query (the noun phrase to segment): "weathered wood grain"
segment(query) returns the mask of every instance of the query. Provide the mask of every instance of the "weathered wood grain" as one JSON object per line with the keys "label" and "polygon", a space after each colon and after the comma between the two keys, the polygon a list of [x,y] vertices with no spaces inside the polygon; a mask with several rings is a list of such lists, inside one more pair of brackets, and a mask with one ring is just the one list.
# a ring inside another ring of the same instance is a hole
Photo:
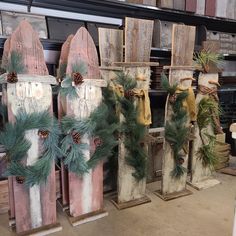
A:
{"label": "weathered wood grain", "polygon": [[[194,41],[195,37],[195,27],[191,26],[178,25],[174,25],[172,35],[172,49],[171,66],[192,66],[193,62]],[[162,172],[162,183],[161,192],[163,196],[185,191],[186,187],[187,173],[186,173],[178,179],[172,177],[171,173],[175,165],[174,162],[173,152],[168,142],[165,140],[164,149],[164,154]],[[193,71],[186,69],[171,69],[169,77],[170,84],[178,83],[183,88],[187,89],[191,86],[192,80],[186,80],[181,82],[181,78],[188,78],[193,76]],[[167,100],[166,111],[165,122],[171,119],[172,110]],[[187,168],[188,158],[188,154],[184,154],[184,160],[183,167]],[[188,121],[186,124],[187,128],[189,126]]]}
{"label": "weathered wood grain", "polygon": [[157,6],[163,8],[168,8],[172,9],[173,8],[173,4],[174,0],[157,0]]}
{"label": "weathered wood grain", "polygon": [[226,18],[227,10],[228,0],[216,0],[216,16],[219,17]]}
{"label": "weathered wood grain", "polygon": [[173,3],[173,7],[174,9],[184,11],[185,9],[185,0],[174,0]]}
{"label": "weathered wood grain", "polygon": [[216,1],[218,0],[205,0],[205,15],[210,16],[215,16],[216,14]]}
{"label": "weathered wood grain", "polygon": [[126,2],[131,3],[140,4],[147,5],[156,6],[156,0],[126,0]]}
{"label": "weathered wood grain", "polygon": [[185,5],[185,10],[188,12],[196,12],[197,6],[197,0],[186,0]]}
{"label": "weathered wood grain", "polygon": [[[36,185],[28,189],[23,185],[16,182],[15,177],[13,179],[13,192],[14,200],[16,227],[17,234],[18,233],[26,231],[56,222],[56,208],[55,171],[53,169],[46,188],[42,186]],[[47,110],[52,111],[52,92],[50,84],[44,85],[36,80],[35,82],[19,82],[15,84],[7,84],[7,100],[9,121],[14,122],[19,110],[24,109],[28,113]],[[23,57],[23,62],[26,69],[26,73],[31,73],[35,75],[48,75],[48,73],[44,59],[42,46],[37,35],[27,21],[22,21],[19,26],[12,34],[10,42],[10,53],[14,50],[20,53]],[[26,138],[28,138],[32,144],[24,161],[25,165],[32,165],[38,158],[41,154],[40,151],[41,149],[37,130],[30,130],[32,131],[27,131]],[[21,200],[19,202],[19,196]]]}
{"label": "weathered wood grain", "polygon": [[226,18],[233,19],[235,19],[236,7],[236,1],[234,0],[228,0],[228,2],[226,10]]}
{"label": "weathered wood grain", "polygon": [[154,22],[149,20],[138,20],[134,18],[131,18],[127,17],[125,23],[125,62],[146,62],[150,61],[150,56],[152,39],[153,29]]}
{"label": "weathered wood grain", "polygon": [[205,0],[197,0],[196,12],[197,14],[204,15],[205,13],[205,4],[206,4]]}

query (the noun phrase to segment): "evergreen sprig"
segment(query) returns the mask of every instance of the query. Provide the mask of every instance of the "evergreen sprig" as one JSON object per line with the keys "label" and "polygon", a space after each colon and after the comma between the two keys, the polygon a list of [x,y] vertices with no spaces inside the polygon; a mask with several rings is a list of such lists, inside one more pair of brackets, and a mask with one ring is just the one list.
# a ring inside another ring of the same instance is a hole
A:
{"label": "evergreen sprig", "polygon": [[[59,91],[62,96],[68,96],[69,99],[74,99],[78,98],[77,89],[74,85],[73,87],[73,79],[71,75],[66,75],[66,76],[63,80],[62,84],[60,85],[64,86],[60,88],[60,91]],[[79,72],[82,76],[85,76],[87,72],[87,66],[84,62],[80,61],[81,62],[77,62],[72,65],[72,74],[75,73]],[[63,74],[63,70],[61,73]]]}
{"label": "evergreen sprig", "polygon": [[6,65],[6,68],[4,68],[7,72],[12,73],[12,72],[19,73],[24,73],[25,71],[25,67],[23,63],[23,59],[22,55],[18,52],[16,51],[12,51]]}
{"label": "evergreen sprig", "polygon": [[[41,112],[36,112],[29,114],[23,111],[16,117],[16,120],[14,124],[10,123],[7,123],[4,129],[0,134],[0,144],[4,146],[6,153],[7,158],[9,161],[9,165],[5,174],[7,176],[23,176],[25,179],[25,185],[29,187],[38,184],[45,183],[51,171],[52,165],[57,156],[62,154],[60,149],[57,145],[59,140],[60,130],[56,119],[51,116],[47,111]],[[22,164],[22,160],[27,157],[27,153],[31,146],[31,142],[24,137],[27,131],[33,129],[45,130],[49,132],[49,134],[47,138],[42,141],[43,145],[43,150],[41,155],[38,159],[34,165],[30,165],[26,166]]]}
{"label": "evergreen sprig", "polygon": [[171,86],[165,74],[163,72],[162,77],[162,84],[164,89],[168,92],[169,96],[177,96],[174,102],[170,103],[173,112],[172,113],[169,121],[166,121],[165,130],[165,139],[169,142],[170,146],[173,151],[173,154],[175,162],[175,166],[171,173],[173,178],[179,178],[188,170],[182,166],[183,158],[182,154],[184,146],[188,140],[189,134],[189,129],[186,124],[188,117],[186,109],[182,106],[184,101],[187,97],[188,93],[184,91],[180,93],[176,93],[178,87],[177,83]]}
{"label": "evergreen sprig", "polygon": [[[103,102],[100,106],[95,109],[88,118],[80,120],[72,117],[67,116],[63,118],[61,122],[62,128],[63,133],[65,136],[62,142],[61,146],[64,153],[64,159],[63,161],[70,171],[78,175],[82,175],[95,167],[103,160],[113,155],[113,148],[118,144],[114,137],[114,133],[118,128],[118,123],[109,123],[108,120],[111,111],[109,110],[107,105]],[[99,138],[101,141],[101,145],[96,147],[94,153],[90,153],[92,157],[88,160],[85,159],[84,151],[90,152],[90,145],[87,143],[83,143],[83,137],[90,140],[90,141],[94,138]],[[80,144],[75,144],[73,140],[71,134],[72,131],[78,133],[82,138]]]}
{"label": "evergreen sprig", "polygon": [[199,149],[197,153],[198,154],[198,158],[202,161],[203,166],[208,167],[214,170],[214,166],[218,163],[218,158],[214,150],[216,140],[215,136],[209,134],[207,131],[208,128],[214,130],[215,127],[214,116],[219,116],[221,113],[221,111],[218,104],[213,98],[209,97],[207,98],[203,98],[198,105],[197,123],[199,128],[199,135],[201,139],[202,143],[202,145]]}
{"label": "evergreen sprig", "polygon": [[[127,164],[133,167],[135,171],[134,171],[133,175],[137,181],[141,180],[146,176],[147,162],[147,156],[144,147],[143,143],[146,130],[146,127],[138,122],[138,113],[137,108],[134,103],[134,97],[117,97],[118,104],[117,104],[120,109],[121,114],[124,116],[124,120],[122,121],[121,128],[121,132],[124,136],[124,144],[127,151],[125,157]],[[136,88],[137,84],[136,80],[122,72],[123,73],[117,73],[117,77],[114,81],[114,83],[123,87],[125,93],[135,88]]]}

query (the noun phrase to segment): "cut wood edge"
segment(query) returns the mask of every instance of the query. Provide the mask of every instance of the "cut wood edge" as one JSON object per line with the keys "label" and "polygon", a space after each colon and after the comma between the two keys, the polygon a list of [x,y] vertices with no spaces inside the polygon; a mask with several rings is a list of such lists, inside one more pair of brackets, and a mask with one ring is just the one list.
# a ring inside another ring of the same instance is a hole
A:
{"label": "cut wood edge", "polygon": [[189,190],[187,189],[184,190],[179,192],[176,192],[168,194],[163,195],[161,191],[162,190],[158,190],[154,192],[153,193],[160,198],[165,201],[173,200],[178,198],[194,194]]}
{"label": "cut wood edge", "polygon": [[110,65],[114,66],[123,67],[146,67],[155,66],[159,66],[159,63],[157,62],[114,62]]}
{"label": "cut wood edge", "polygon": [[102,209],[97,211],[89,213],[76,217],[74,217],[70,216],[69,210],[66,211],[68,218],[68,219],[70,223],[73,227],[76,226],[87,223],[91,222],[104,217],[108,216],[108,212]]}
{"label": "cut wood edge", "polygon": [[163,69],[166,70],[170,69],[173,70],[195,70],[200,69],[200,67],[194,66],[173,66],[169,65],[171,66],[164,66]]}
{"label": "cut wood edge", "polygon": [[69,205],[67,204],[63,204],[62,199],[63,198],[59,198],[58,200],[57,198],[57,202],[59,206],[62,210],[64,212],[69,209]]}
{"label": "cut wood edge", "polygon": [[[50,75],[39,75],[21,74],[17,74],[18,82],[28,82],[43,83],[55,85],[58,84],[56,78]],[[4,74],[0,76],[0,84],[3,84],[8,83],[6,79],[8,74],[9,73],[4,73]]]}
{"label": "cut wood edge", "polygon": [[118,203],[117,196],[110,200],[115,206],[118,210],[121,210],[133,207],[144,204],[152,202],[151,201],[151,199],[147,196],[145,195],[144,197],[137,199],[126,202],[120,203]]}
{"label": "cut wood edge", "polygon": [[187,183],[187,184],[195,189],[200,191],[201,190],[207,189],[215,186],[221,183],[219,180],[215,179],[209,179],[201,181],[200,181],[196,183],[188,182]]}
{"label": "cut wood edge", "polygon": [[236,167],[232,168],[234,167],[227,167],[223,168],[217,171],[223,174],[232,175],[232,176],[236,176]]}
{"label": "cut wood edge", "polygon": [[62,227],[60,223],[58,223],[60,222],[44,226],[27,231],[21,233],[15,234],[18,236],[43,236],[51,234],[62,230]]}

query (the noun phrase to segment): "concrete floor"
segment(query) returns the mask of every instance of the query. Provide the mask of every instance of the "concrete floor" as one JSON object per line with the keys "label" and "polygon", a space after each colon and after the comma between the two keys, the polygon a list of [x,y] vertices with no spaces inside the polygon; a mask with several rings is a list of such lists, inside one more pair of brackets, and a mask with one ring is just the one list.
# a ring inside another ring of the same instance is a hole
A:
{"label": "concrete floor", "polygon": [[[87,236],[172,236],[231,236],[232,234],[234,211],[236,188],[236,177],[221,174],[217,174],[217,178],[223,183],[207,190],[197,191],[188,187],[194,194],[167,202],[162,201],[151,192],[157,189],[160,183],[158,182],[150,184],[149,183],[147,193],[153,202],[146,204],[120,211],[119,212],[106,197],[105,208],[108,212],[110,216],[76,227],[71,227],[64,213],[59,210],[58,219],[64,229],[59,232],[52,234],[52,236],[76,236],[80,235]],[[0,215],[0,236],[11,236],[16,234],[9,232],[8,225],[7,215]]]}

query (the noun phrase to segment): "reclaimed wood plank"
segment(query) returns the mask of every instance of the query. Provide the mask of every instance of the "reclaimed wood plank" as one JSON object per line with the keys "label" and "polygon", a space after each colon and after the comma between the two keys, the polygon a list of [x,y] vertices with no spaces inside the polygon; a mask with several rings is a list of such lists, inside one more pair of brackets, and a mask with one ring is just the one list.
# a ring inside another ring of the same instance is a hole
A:
{"label": "reclaimed wood plank", "polygon": [[214,14],[218,17],[226,18],[226,14],[227,10],[228,0],[216,0],[216,14]]}
{"label": "reclaimed wood plank", "polygon": [[[179,25],[173,25],[172,42],[172,49],[171,66],[192,66],[193,62],[194,43],[195,37],[195,27],[191,26]],[[161,193],[163,196],[167,196],[170,194],[174,194],[180,192],[186,191],[187,172],[185,173],[178,179],[172,177],[171,173],[175,165],[172,149],[167,141],[165,141],[164,148],[164,156],[163,161],[162,176]],[[181,81],[182,78],[193,78],[193,71],[186,69],[171,69],[169,75],[169,80],[170,84],[179,83],[180,86],[186,89],[191,87],[192,80],[187,80]],[[171,120],[170,119],[172,112],[169,104],[167,100],[166,108],[166,112],[165,121]],[[184,162],[182,166],[187,169],[188,158],[188,154],[184,154]],[[189,126],[189,121],[186,122],[186,126]]]}
{"label": "reclaimed wood plank", "polygon": [[185,9],[185,0],[174,0],[173,3],[173,9],[184,11]]}
{"label": "reclaimed wood plank", "polygon": [[216,17],[216,1],[218,0],[205,0],[205,15],[214,17],[215,15]]}
{"label": "reclaimed wood plank", "polygon": [[186,0],[185,5],[185,10],[188,12],[194,12],[192,13],[196,12],[197,6],[197,0]]}
{"label": "reclaimed wood plank", "polygon": [[[47,225],[55,222],[56,216],[56,205],[55,201],[49,206],[47,200],[54,198],[53,193],[56,198],[55,187],[55,181],[49,181],[47,184],[47,188],[41,189],[39,185],[36,185],[28,189],[23,185],[18,183],[14,176],[13,181],[13,190],[15,210],[16,228],[17,233],[19,233],[43,226],[43,224]],[[19,82],[15,84],[7,84],[7,97],[9,121],[13,122],[20,109],[25,109],[27,113],[38,111],[48,110],[51,111],[52,107],[52,91],[50,85],[44,85],[41,83],[36,81],[34,82]],[[22,21],[17,29],[11,34],[10,49],[10,53],[14,50],[20,53],[23,57],[23,62],[27,72],[37,75],[48,75],[48,73],[44,59],[42,46],[37,35],[27,21]],[[23,162],[27,165],[33,165],[40,155],[40,145],[37,130],[32,130],[26,132],[26,138],[29,139],[32,144],[28,152],[27,157]],[[52,170],[51,177],[55,180],[55,172]],[[18,201],[20,195],[21,201]],[[48,191],[51,193],[49,197]],[[43,203],[41,196],[43,196]],[[43,206],[45,204],[48,206]]]}
{"label": "reclaimed wood plank", "polygon": [[204,15],[205,13],[205,4],[206,4],[205,0],[197,0],[196,12],[197,14]]}
{"label": "reclaimed wood plank", "polygon": [[173,8],[173,4],[174,0],[157,0],[157,6],[163,8],[168,8],[172,9]]}
{"label": "reclaimed wood plank", "polygon": [[130,3],[141,4],[145,5],[156,6],[156,0],[126,0],[126,2]]}

